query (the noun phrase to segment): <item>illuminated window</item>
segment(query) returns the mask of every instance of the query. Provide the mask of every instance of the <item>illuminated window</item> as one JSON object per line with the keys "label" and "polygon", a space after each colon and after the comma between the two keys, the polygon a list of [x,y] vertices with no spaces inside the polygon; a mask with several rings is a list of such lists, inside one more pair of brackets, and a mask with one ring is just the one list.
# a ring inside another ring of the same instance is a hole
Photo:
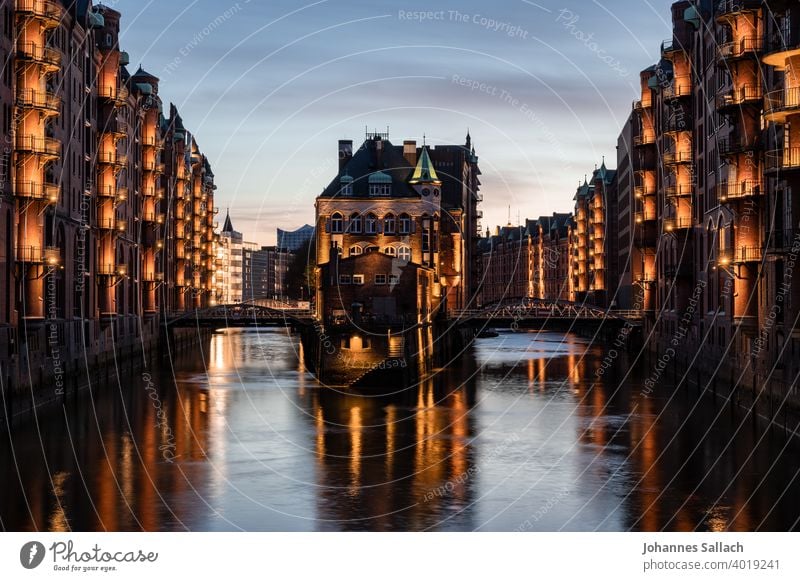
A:
{"label": "illuminated window", "polygon": [[350,255],[352,256],[357,255],[361,255],[363,252],[363,248],[360,246],[355,245],[357,246],[352,246],[350,249]]}
{"label": "illuminated window", "polygon": [[348,229],[348,232],[354,234],[360,234],[362,231],[362,218],[359,214],[353,213],[350,217]]}
{"label": "illuminated window", "polygon": [[384,218],[384,234],[391,234],[389,235],[395,234],[396,222],[394,214],[387,214]]}
{"label": "illuminated window", "polygon": [[352,284],[357,285],[363,285],[364,283],[364,275],[362,274],[354,274],[352,277]]}
{"label": "illuminated window", "polygon": [[405,261],[409,261],[411,257],[411,251],[410,247],[406,246],[401,246],[397,251],[397,257],[401,260]]}
{"label": "illuminated window", "polygon": [[401,214],[399,218],[399,230],[400,234],[409,234],[411,231],[411,218],[406,214]]}
{"label": "illuminated window", "polygon": [[366,218],[365,223],[365,234],[375,234],[377,231],[377,216],[373,213],[369,213]]}
{"label": "illuminated window", "polygon": [[331,233],[343,233],[343,218],[341,214],[337,212],[331,216]]}
{"label": "illuminated window", "polygon": [[384,249],[384,253],[390,256],[396,256],[397,252],[396,248],[392,247],[387,247]]}

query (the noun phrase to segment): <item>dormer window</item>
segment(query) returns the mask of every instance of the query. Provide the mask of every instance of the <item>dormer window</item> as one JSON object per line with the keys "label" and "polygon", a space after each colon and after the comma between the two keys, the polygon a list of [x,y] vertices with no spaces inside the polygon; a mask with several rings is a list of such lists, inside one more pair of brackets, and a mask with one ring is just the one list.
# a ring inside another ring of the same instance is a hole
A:
{"label": "dormer window", "polygon": [[390,197],[392,194],[392,179],[390,175],[379,171],[374,173],[369,176],[369,195],[372,197]]}
{"label": "dormer window", "polygon": [[347,174],[340,177],[340,195],[345,196],[349,196],[353,194],[353,178]]}

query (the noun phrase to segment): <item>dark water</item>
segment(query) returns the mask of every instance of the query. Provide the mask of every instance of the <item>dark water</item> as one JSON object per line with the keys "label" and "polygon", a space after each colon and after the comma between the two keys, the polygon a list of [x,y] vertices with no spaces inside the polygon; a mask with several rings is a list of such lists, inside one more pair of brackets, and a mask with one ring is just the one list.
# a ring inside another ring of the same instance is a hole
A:
{"label": "dark water", "polygon": [[298,341],[281,331],[234,331],[213,336],[209,351],[155,371],[125,373],[125,387],[104,388],[70,403],[0,437],[0,470],[3,476],[0,515],[3,530],[503,530],[788,530],[797,528],[800,505],[798,447],[778,435],[762,431],[729,407],[705,397],[698,402],[694,388],[677,390],[665,379],[648,398],[640,387],[648,369],[645,363],[627,375],[624,361],[602,382],[592,381],[605,353],[577,338],[553,333],[502,333],[499,338],[480,340],[471,352],[432,379],[390,399],[323,389],[301,368]]}

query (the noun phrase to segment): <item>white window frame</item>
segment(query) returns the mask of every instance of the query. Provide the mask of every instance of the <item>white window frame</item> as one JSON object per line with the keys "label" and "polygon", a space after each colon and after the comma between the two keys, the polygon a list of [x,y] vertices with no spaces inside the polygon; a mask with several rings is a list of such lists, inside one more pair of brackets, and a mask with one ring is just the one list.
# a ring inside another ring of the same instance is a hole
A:
{"label": "white window frame", "polygon": [[408,246],[400,246],[397,251],[397,256],[400,260],[405,261],[411,261],[411,248]]}
{"label": "white window frame", "polygon": [[353,274],[351,280],[353,285],[363,285],[364,283],[364,275],[362,274]]}
{"label": "white window frame", "polygon": [[375,274],[374,277],[374,284],[377,285],[386,285],[387,283],[387,275],[385,274]]}
{"label": "white window frame", "polygon": [[[340,212],[336,212],[331,215],[331,233],[335,234],[339,234],[343,233],[344,229],[344,217]],[[337,221],[339,225],[337,229],[335,226]],[[338,219],[336,218],[338,215]]]}

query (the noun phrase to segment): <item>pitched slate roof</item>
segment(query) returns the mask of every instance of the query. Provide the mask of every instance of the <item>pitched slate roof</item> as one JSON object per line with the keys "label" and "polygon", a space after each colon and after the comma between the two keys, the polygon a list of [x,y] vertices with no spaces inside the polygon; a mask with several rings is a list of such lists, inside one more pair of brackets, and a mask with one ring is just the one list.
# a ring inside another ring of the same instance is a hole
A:
{"label": "pitched slate roof", "polygon": [[344,175],[352,177],[352,195],[346,197],[364,198],[369,197],[369,185],[370,177],[377,173],[384,174],[391,179],[393,198],[421,197],[407,182],[413,169],[403,155],[402,147],[395,146],[389,141],[376,136],[365,140],[362,145],[323,191],[319,197],[326,198],[341,197],[342,182],[340,178]]}

